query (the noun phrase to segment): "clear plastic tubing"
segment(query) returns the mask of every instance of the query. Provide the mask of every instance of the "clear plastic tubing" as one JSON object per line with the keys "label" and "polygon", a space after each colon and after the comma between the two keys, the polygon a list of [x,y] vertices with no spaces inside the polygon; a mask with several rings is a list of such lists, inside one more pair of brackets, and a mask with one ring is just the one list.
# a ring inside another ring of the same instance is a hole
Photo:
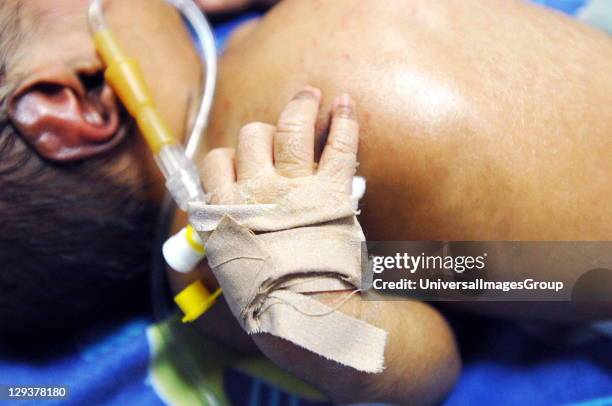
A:
{"label": "clear plastic tubing", "polygon": [[213,102],[217,71],[216,51],[213,34],[206,20],[191,0],[170,0],[171,4],[178,8],[190,23],[201,44],[204,55],[203,68],[206,82],[198,114],[185,150],[171,131],[157,110],[143,75],[136,61],[124,53],[119,43],[106,25],[103,12],[103,0],[92,0],[89,10],[89,21],[96,48],[106,66],[105,78],[136,122],[154,156],[155,160],[166,180],[166,187],[179,207],[186,211],[190,201],[205,201],[205,195],[202,188],[198,170],[192,160],[201,143]]}

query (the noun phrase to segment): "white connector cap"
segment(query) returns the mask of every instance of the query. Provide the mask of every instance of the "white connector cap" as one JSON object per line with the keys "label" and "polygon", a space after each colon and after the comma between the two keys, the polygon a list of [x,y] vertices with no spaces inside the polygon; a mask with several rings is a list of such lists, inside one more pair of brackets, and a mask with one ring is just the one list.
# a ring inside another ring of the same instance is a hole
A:
{"label": "white connector cap", "polygon": [[352,198],[357,200],[358,201],[362,199],[365,194],[366,190],[366,179],[360,176],[355,176],[353,177],[352,186]]}
{"label": "white connector cap", "polygon": [[181,273],[188,273],[194,269],[202,260],[206,255],[202,241],[195,230],[188,225],[178,233],[167,240],[162,247],[163,256],[167,264],[174,270]]}

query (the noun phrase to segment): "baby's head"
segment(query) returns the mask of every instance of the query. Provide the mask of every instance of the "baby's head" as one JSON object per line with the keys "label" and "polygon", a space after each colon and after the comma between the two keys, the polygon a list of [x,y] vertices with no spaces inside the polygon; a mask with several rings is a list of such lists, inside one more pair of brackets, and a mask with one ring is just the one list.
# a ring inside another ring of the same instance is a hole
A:
{"label": "baby's head", "polygon": [[[0,219],[0,332],[5,335],[66,329],[98,317],[109,309],[141,302],[147,297],[147,276],[151,261],[151,248],[163,183],[145,146],[102,77],[103,69],[93,47],[86,20],[87,2],[80,0],[6,0],[0,3]],[[180,17],[162,0],[138,0],[132,1],[106,0],[107,19],[132,56],[142,58],[144,74],[154,86],[154,96],[170,127],[181,137],[198,100],[200,77],[198,59]]]}

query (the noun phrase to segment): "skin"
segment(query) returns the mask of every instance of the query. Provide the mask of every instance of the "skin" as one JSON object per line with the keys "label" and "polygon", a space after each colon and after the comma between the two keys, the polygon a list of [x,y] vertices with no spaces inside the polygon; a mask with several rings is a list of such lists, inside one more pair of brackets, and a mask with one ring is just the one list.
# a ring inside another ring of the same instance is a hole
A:
{"label": "skin", "polygon": [[[518,1],[361,1],[341,0],[315,8],[311,1],[291,0],[280,3],[259,22],[236,34],[223,57],[215,110],[208,136],[212,147],[235,145],[235,137],[243,123],[255,120],[273,122],[288,97],[303,82],[314,84],[328,96],[345,90],[357,101],[362,131],[359,173],[369,180],[364,206],[375,205],[376,209],[364,211],[363,222],[370,239],[477,240],[607,240],[612,238],[612,208],[602,203],[612,198],[611,123],[612,81],[609,74],[612,63],[612,42],[607,35],[576,23],[570,19]],[[326,99],[316,128],[321,137],[329,125],[324,121],[332,100]]]}
{"label": "skin", "polygon": [[[612,43],[609,36],[549,10],[517,1],[360,1],[342,0],[320,3],[303,0],[282,1],[262,19],[242,27],[231,40],[221,62],[217,99],[208,135],[209,147],[234,146],[241,125],[254,119],[272,123],[291,94],[304,83],[311,83],[328,95],[347,92],[356,100],[362,130],[358,173],[368,180],[361,219],[368,240],[509,241],[606,241],[612,239],[612,207],[604,203],[612,199],[612,137],[612,114],[608,107],[612,101]],[[551,258],[528,251],[520,258],[504,255],[487,269],[499,278],[554,278],[572,285],[591,265],[574,252],[559,252]],[[611,302],[573,304],[567,303],[459,304],[465,308],[506,317],[572,321],[582,321],[612,317]],[[318,151],[328,130],[331,99],[324,97],[316,129]],[[495,250],[494,244],[483,243],[481,251]],[[608,252],[596,252],[597,257],[609,256]]]}

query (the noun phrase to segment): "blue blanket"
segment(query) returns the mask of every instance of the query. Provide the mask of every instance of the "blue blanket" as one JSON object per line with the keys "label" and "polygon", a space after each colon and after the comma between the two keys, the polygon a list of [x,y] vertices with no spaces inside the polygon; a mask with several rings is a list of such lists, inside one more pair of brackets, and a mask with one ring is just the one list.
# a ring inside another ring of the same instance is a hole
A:
{"label": "blue blanket", "polygon": [[[38,346],[49,350],[41,354],[15,354],[0,346],[0,384],[24,385],[62,384],[71,387],[69,400],[48,403],[67,405],[154,405],[168,403],[186,405],[207,403],[208,397],[237,405],[322,405],[327,403],[314,390],[286,376],[261,359],[245,359],[208,343],[197,353],[179,359],[181,348],[190,345],[177,345],[163,334],[167,327],[155,325],[150,317],[142,316],[98,326],[61,345],[41,341]],[[455,323],[463,354],[464,368],[460,381],[446,402],[447,406],[472,404],[523,405],[578,404],[589,405],[612,405],[612,341],[601,336],[576,345],[555,347],[545,344],[514,323],[469,319]],[[584,8],[586,0],[536,0],[542,4],[553,7],[569,14],[575,14]],[[216,27],[220,48],[227,36],[237,24],[256,15],[248,14]],[[195,377],[187,378],[179,371],[189,360],[196,361],[185,369],[198,372]],[[199,339],[185,331],[182,343]]]}

